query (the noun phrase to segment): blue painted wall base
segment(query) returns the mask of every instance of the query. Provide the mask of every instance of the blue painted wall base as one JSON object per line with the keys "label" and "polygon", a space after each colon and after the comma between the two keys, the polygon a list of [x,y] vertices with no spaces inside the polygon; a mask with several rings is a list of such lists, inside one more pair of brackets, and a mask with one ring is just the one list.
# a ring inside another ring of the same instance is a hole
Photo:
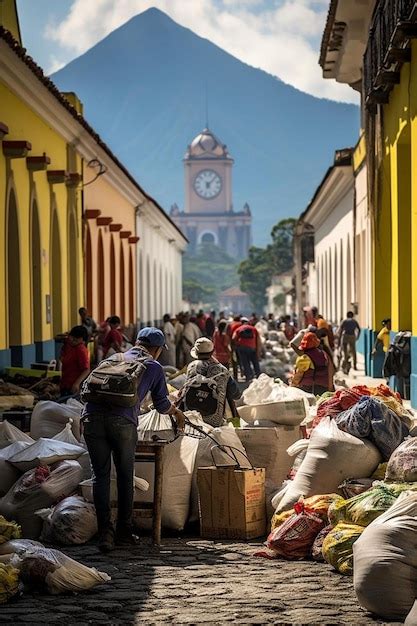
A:
{"label": "blue painted wall base", "polygon": [[31,344],[20,346],[13,346],[9,349],[5,350],[0,350],[0,373],[7,367],[14,366],[19,367],[30,368],[32,363],[48,361],[56,358],[56,352],[59,354],[62,345],[61,343],[57,344],[54,339],[42,342],[38,342]]}

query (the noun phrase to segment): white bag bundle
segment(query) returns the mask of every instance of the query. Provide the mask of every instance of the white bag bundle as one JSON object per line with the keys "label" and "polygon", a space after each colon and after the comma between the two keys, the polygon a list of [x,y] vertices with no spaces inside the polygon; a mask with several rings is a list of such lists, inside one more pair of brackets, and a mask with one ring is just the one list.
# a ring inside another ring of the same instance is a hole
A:
{"label": "white bag bundle", "polygon": [[15,555],[11,562],[20,572],[21,579],[29,585],[33,580],[38,586],[41,581],[39,575],[41,571],[44,576],[43,582],[50,594],[56,594],[72,592],[76,593],[90,589],[112,579],[107,574],[99,571],[95,568],[89,568],[74,560],[57,550],[44,548],[43,545],[30,547],[25,551]]}
{"label": "white bag bundle", "polygon": [[97,519],[94,505],[88,502],[83,498],[79,496],[69,496],[52,508],[37,510],[36,514],[44,521],[40,540],[52,543],[56,543],[64,545],[77,545],[87,543],[97,532]]}
{"label": "white bag bundle", "polygon": [[[164,459],[162,498],[162,526],[175,530],[182,530],[188,519],[190,507],[190,499],[193,473],[199,440],[188,436],[182,436],[172,441],[174,434],[169,416],[160,415],[155,409],[147,414],[139,417],[138,435],[140,440],[151,440],[153,436],[171,441],[164,449]],[[151,483],[153,479],[148,463],[135,463],[135,472],[141,475]],[[194,412],[186,412],[187,417],[202,427],[201,416]],[[153,488],[151,489],[147,500],[152,498]]]}
{"label": "white bag bundle", "polygon": [[82,469],[79,463],[73,460],[59,462],[48,475],[46,468],[35,468],[23,474],[20,478],[0,500],[0,514],[7,519],[16,521],[22,528],[22,533],[25,538],[37,539],[42,531],[42,520],[33,513],[39,509],[50,507],[60,499],[72,494],[76,489],[82,477]]}
{"label": "white bag bundle", "polygon": [[359,439],[339,429],[333,420],[327,417],[323,419],[311,435],[306,455],[299,468],[294,479],[289,484],[278,504],[274,498],[273,503],[277,505],[276,514],[291,509],[301,496],[306,497],[330,493],[337,493],[339,485],[348,478],[358,478],[369,477],[381,461],[381,455],[375,446],[369,441]]}
{"label": "white bag bundle", "polygon": [[80,442],[80,418],[82,409],[82,405],[71,398],[66,404],[62,404],[51,401],[39,401],[34,408],[31,419],[31,437],[38,439],[42,437],[51,438],[60,432],[70,419],[72,419],[72,430],[76,439]]}
{"label": "white bag bundle", "polygon": [[40,465],[52,465],[60,461],[67,460],[75,460],[86,452],[79,444],[75,445],[54,439],[41,438],[28,447],[18,452],[9,458],[9,462],[22,472],[24,472]]}
{"label": "white bag bundle", "polygon": [[392,506],[368,526],[353,546],[354,562],[354,588],[360,604],[367,610],[386,620],[404,620],[412,607],[417,596],[417,492],[408,491],[402,493]]}
{"label": "white bag bundle", "polygon": [[26,441],[18,441],[4,448],[0,449],[0,496],[3,496],[13,485],[18,479],[21,474],[19,470],[8,462],[11,457],[18,452],[28,447],[33,444]]}
{"label": "white bag bundle", "polygon": [[34,443],[34,440],[30,436],[19,429],[12,424],[11,424],[6,420],[0,421],[0,449],[9,446],[9,445],[18,441],[24,441],[30,443]]}
{"label": "white bag bundle", "polygon": [[71,418],[62,431],[53,437],[53,439],[59,441],[77,446],[82,446],[84,449],[84,453],[80,455],[77,459],[81,466],[83,470],[83,480],[87,480],[91,478],[92,473],[91,468],[90,457],[85,444],[84,438],[82,436],[80,442],[76,439],[73,433],[72,428],[72,424],[73,420]]}

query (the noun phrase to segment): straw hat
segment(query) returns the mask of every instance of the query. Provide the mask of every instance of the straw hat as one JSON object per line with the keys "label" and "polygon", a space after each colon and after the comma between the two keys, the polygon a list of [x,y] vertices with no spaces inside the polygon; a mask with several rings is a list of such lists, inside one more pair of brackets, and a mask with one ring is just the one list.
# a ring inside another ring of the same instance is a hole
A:
{"label": "straw hat", "polygon": [[193,347],[190,352],[191,356],[195,359],[202,359],[202,360],[210,358],[214,350],[214,345],[212,341],[207,338],[203,337],[198,339],[197,339]]}

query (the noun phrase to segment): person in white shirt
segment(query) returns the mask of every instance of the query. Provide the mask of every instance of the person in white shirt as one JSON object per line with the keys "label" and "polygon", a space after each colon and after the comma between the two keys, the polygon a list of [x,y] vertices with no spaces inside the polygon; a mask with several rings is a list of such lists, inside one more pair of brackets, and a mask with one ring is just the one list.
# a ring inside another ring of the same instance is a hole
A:
{"label": "person in white shirt", "polygon": [[166,364],[167,365],[175,367],[176,363],[176,334],[175,329],[171,321],[171,317],[169,314],[165,314],[163,318],[163,331],[165,336],[167,348],[165,356]]}

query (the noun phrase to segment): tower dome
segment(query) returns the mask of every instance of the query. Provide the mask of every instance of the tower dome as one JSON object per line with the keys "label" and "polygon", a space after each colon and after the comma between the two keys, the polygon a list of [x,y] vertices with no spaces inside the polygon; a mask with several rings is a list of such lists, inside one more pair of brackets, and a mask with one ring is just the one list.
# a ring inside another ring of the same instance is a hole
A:
{"label": "tower dome", "polygon": [[228,152],[226,145],[221,142],[210,129],[206,128],[196,136],[188,147],[185,157],[186,159],[193,158],[191,159],[198,158],[204,159],[209,158],[225,158],[229,159],[231,158]]}

